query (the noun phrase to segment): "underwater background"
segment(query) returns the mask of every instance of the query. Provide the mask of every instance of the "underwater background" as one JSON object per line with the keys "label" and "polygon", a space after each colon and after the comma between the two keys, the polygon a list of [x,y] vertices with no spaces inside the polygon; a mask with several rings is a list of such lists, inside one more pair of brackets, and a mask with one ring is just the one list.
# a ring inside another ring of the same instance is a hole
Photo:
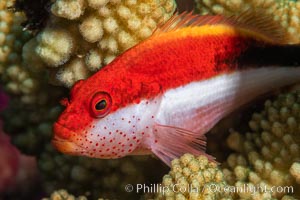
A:
{"label": "underwater background", "polygon": [[[204,157],[197,157],[187,154],[173,161],[170,169],[154,156],[131,156],[120,159],[106,160],[64,155],[56,151],[51,145],[52,125],[63,109],[59,102],[64,97],[68,96],[69,90],[77,80],[87,78],[117,57],[121,53],[149,37],[157,27],[167,21],[175,12],[192,11],[201,14],[220,14],[227,15],[238,14],[248,9],[262,9],[283,27],[290,44],[298,44],[300,40],[300,2],[291,0],[123,0],[0,0],[0,79],[1,83],[0,100],[1,121],[0,142],[0,200],[50,199],[56,200],[63,199],[174,199],[178,200],[191,199],[247,199],[251,200],[270,199],[300,199],[300,90],[296,86],[275,91],[270,95],[261,98],[227,117],[208,133],[207,152],[216,157],[220,165],[210,162]],[[243,186],[269,188],[276,187],[281,189],[274,192],[268,190],[224,192],[224,188],[214,192],[206,188],[212,187],[225,188],[229,186]],[[159,184],[165,188],[169,188],[168,192],[156,191],[136,191],[137,184],[143,184],[152,188]],[[199,189],[198,193],[189,190],[190,186]]]}

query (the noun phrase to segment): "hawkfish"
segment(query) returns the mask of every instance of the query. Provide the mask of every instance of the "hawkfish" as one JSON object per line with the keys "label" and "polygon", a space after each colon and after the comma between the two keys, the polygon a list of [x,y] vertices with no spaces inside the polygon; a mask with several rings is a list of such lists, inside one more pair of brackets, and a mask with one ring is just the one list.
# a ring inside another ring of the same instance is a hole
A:
{"label": "hawkfish", "polygon": [[200,16],[188,13],[174,15],[167,23],[161,26],[147,39],[126,51],[109,64],[87,79],[78,81],[72,88],[69,99],[63,99],[62,104],[66,107],[54,125],[53,145],[60,151],[67,154],[106,159],[119,158],[129,155],[139,155],[154,154],[169,166],[171,161],[187,152],[196,155],[204,155],[213,160],[214,158],[205,152],[206,141],[205,134],[219,121],[230,113],[259,96],[275,89],[289,85],[300,81],[300,70],[298,66],[300,58],[298,46],[288,45],[281,27],[269,17],[257,11],[247,11],[237,16],[226,17],[222,16]]}

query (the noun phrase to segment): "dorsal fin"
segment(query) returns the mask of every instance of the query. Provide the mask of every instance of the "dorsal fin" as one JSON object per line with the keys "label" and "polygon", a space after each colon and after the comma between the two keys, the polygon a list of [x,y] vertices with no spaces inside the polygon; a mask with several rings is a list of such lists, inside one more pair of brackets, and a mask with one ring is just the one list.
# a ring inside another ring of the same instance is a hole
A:
{"label": "dorsal fin", "polygon": [[239,15],[230,17],[229,20],[233,21],[234,24],[240,28],[252,31],[262,35],[269,39],[271,42],[279,44],[286,44],[288,43],[288,39],[286,37],[285,30],[279,23],[275,21],[272,15],[268,14],[261,9],[259,10],[260,9],[252,11],[253,10],[247,10],[243,12]]}
{"label": "dorsal fin", "polygon": [[198,15],[191,12],[184,12],[180,14],[176,13],[166,23],[162,25],[157,28],[153,35],[156,35],[165,32],[175,31],[182,28],[187,27],[201,26],[208,25],[226,25],[231,26],[243,32],[244,34],[249,35],[256,36],[263,40],[267,42],[279,44],[286,44],[287,40],[285,36],[285,31],[283,27],[278,23],[276,23],[270,14],[266,14],[263,10],[257,10],[253,11],[251,10],[247,10],[238,15],[233,15],[228,17],[221,15]]}

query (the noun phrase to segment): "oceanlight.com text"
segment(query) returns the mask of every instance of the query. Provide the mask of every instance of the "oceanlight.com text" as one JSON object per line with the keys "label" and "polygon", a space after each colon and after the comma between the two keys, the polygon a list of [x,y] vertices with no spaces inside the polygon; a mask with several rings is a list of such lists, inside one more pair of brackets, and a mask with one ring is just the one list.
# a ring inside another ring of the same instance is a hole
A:
{"label": "oceanlight.com text", "polygon": [[147,193],[161,193],[163,194],[171,192],[176,193],[201,193],[205,192],[214,193],[248,193],[252,194],[259,193],[283,193],[290,194],[294,193],[294,189],[293,186],[273,186],[269,187],[265,186],[256,186],[248,184],[244,184],[240,186],[220,186],[219,184],[215,184],[211,183],[213,184],[208,184],[201,188],[194,187],[190,185],[187,186],[189,187],[182,187],[178,184],[175,184],[171,186],[167,187],[160,184],[149,184],[151,185],[143,184],[135,184],[137,185],[128,184],[124,187],[126,192]]}

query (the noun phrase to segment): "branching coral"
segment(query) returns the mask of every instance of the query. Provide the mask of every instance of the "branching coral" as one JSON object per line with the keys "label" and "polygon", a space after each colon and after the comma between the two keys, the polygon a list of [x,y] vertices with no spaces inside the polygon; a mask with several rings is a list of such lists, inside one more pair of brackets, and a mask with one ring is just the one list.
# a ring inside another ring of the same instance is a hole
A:
{"label": "branching coral", "polygon": [[[89,194],[89,199],[96,199],[100,196],[111,199],[137,199],[139,194],[126,192],[124,188],[127,184],[136,185],[134,184],[149,182],[153,182],[164,173],[166,169],[159,160],[151,159],[147,156],[135,157],[128,157],[120,159],[110,160],[93,159],[84,157],[78,157],[63,155],[56,152],[49,143],[42,152],[38,159],[40,170],[43,176],[43,183],[45,190],[49,193],[60,188],[64,188],[76,195],[83,194]],[[153,166],[159,166],[159,170],[153,171]]]}
{"label": "branching coral", "polygon": [[168,175],[164,175],[162,183],[162,188],[156,199],[163,199],[172,200],[170,199],[183,200],[188,199],[193,200],[197,200],[201,199],[205,200],[222,199],[232,199],[232,198],[230,193],[226,193],[224,188],[228,186],[224,179],[222,171],[218,168],[217,163],[209,162],[207,158],[203,156],[195,157],[190,154],[185,154],[179,159],[174,159],[171,164],[172,164],[171,170]]}
{"label": "branching coral", "polygon": [[42,70],[42,62],[28,54],[26,57],[31,64],[29,67],[22,57],[22,48],[24,54],[28,53],[28,49],[33,45],[30,42],[23,46],[30,37],[27,32],[23,32],[20,24],[24,18],[22,14],[10,12],[7,8],[12,6],[12,1],[8,0],[0,1],[0,16],[1,20],[0,25],[0,68],[1,82],[11,96],[11,100],[8,109],[4,111],[3,116],[5,122],[4,127],[5,131],[11,134],[13,143],[25,153],[33,155],[37,154],[42,146],[50,140],[51,136],[51,127],[59,112],[57,104],[63,90],[48,85],[47,76]]}
{"label": "branching coral", "polygon": [[224,14],[228,15],[237,14],[243,11],[250,9],[258,9],[265,10],[267,14],[274,16],[274,20],[278,21],[286,31],[286,36],[290,44],[291,43],[300,43],[300,22],[299,24],[300,18],[300,2],[291,0],[256,0],[258,1],[250,0],[234,0],[230,1],[222,0],[194,0],[197,4],[197,10],[202,14]]}
{"label": "branching coral", "polygon": [[49,23],[45,29],[41,31],[31,43],[36,45],[32,50],[36,51],[26,55],[35,55],[40,58],[50,67],[52,67],[55,72],[58,82],[70,88],[77,80],[86,78],[92,73],[98,70],[104,65],[109,63],[118,55],[134,45],[150,36],[159,23],[162,23],[171,17],[176,7],[175,0],[143,0],[139,1],[133,0],[76,0],[72,1],[64,0],[55,0],[51,7],[51,15]]}
{"label": "branching coral", "polygon": [[1,23],[0,28],[0,72],[2,81],[6,82],[5,86],[8,91],[14,94],[32,94],[36,89],[36,80],[23,68],[20,55],[22,49],[22,45],[28,40],[29,36],[28,34],[22,32],[22,27],[19,26],[23,18],[22,14],[18,13],[13,13],[6,9],[8,6],[12,6],[12,1],[8,0],[5,0],[0,2],[0,19]]}
{"label": "branching coral", "polygon": [[60,190],[55,191],[51,194],[49,198],[42,198],[42,200],[86,200],[88,199],[84,196],[82,196],[76,197],[70,194],[65,190],[64,189],[60,189]]}
{"label": "branching coral", "polygon": [[[274,198],[288,198],[287,194],[296,197],[299,193],[300,186],[299,181],[299,173],[300,149],[299,144],[300,138],[299,134],[300,130],[299,126],[300,118],[300,91],[280,95],[273,101],[269,100],[265,102],[265,107],[262,112],[253,114],[252,120],[248,123],[252,131],[243,135],[233,130],[227,140],[229,147],[237,152],[229,156],[227,160],[227,168],[224,168],[224,173],[227,181],[231,184],[239,185],[248,184],[253,187],[265,187],[270,191],[257,191],[254,193],[239,193],[239,198],[251,199]],[[274,191],[269,190],[274,186],[281,186],[282,190]],[[293,187],[293,192],[291,188],[283,190],[284,186],[288,186]]]}
{"label": "branching coral", "polygon": [[[45,102],[45,100],[50,94],[45,92],[48,88],[47,81],[47,75],[40,69],[44,69],[42,61],[37,58],[39,57],[34,57],[27,51],[33,46],[32,42],[27,43],[24,47],[24,44],[31,38],[29,32],[23,31],[20,23],[26,19],[22,13],[16,12],[15,13],[8,9],[8,8],[13,6],[13,0],[3,0],[0,4],[0,73],[1,81],[8,92],[16,97],[20,99],[18,104],[32,104],[36,103],[41,104]],[[23,53],[26,59],[26,60],[23,59],[22,54]],[[30,61],[30,65],[26,61]]]}
{"label": "branching coral", "polygon": [[[30,153],[37,152],[39,148],[46,140],[50,138],[52,122],[57,118],[53,115],[52,108],[56,106],[60,96],[63,91],[57,87],[49,86],[48,82],[47,75],[42,69],[44,64],[36,57],[32,56],[29,51],[36,44],[32,42],[27,42],[31,37],[28,32],[22,30],[21,22],[25,20],[23,14],[16,12],[12,12],[9,8],[13,7],[13,1],[9,0],[0,1],[0,74],[1,82],[6,90],[11,96],[11,101],[8,109],[4,112],[5,130],[13,136],[12,139],[22,150],[27,149],[23,152]],[[48,132],[47,138],[43,133]],[[23,60],[22,53],[26,59]]]}
{"label": "branching coral", "polygon": [[10,102],[8,109],[3,112],[3,117],[6,122],[4,127],[6,132],[10,133],[12,137],[13,143],[24,153],[32,155],[39,155],[45,144],[48,144],[51,139],[52,131],[52,126],[54,121],[62,110],[59,106],[56,105],[58,100],[53,100],[53,102],[48,100],[46,101],[46,105],[25,105],[16,98],[12,98]]}

